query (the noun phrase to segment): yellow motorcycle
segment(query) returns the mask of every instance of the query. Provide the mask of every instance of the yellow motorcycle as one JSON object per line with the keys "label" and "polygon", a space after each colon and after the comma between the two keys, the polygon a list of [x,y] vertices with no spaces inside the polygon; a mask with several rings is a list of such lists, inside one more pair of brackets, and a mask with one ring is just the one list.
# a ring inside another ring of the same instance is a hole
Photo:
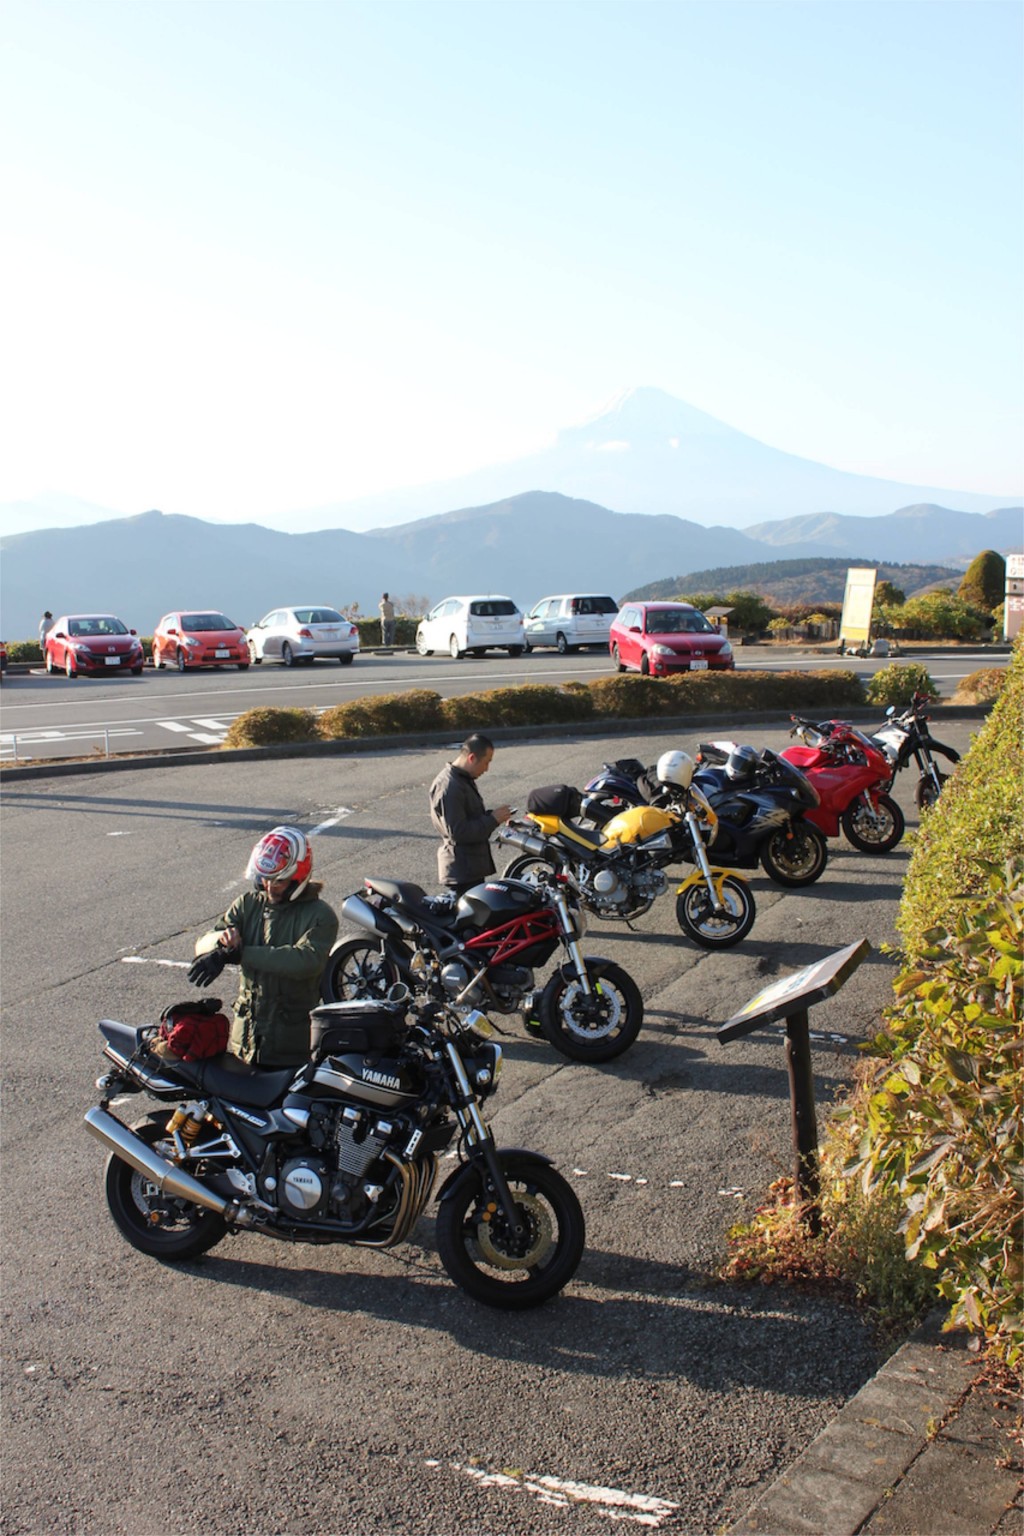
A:
{"label": "yellow motorcycle", "polygon": [[629,807],[597,830],[577,823],[582,796],[572,786],[556,785],[530,792],[525,821],[511,821],[497,831],[497,839],[522,850],[504,871],[504,877],[529,880],[542,870],[559,872],[570,881],[582,906],[595,916],[629,923],[645,913],[671,886],[665,868],[680,861],[694,864],[694,871],[676,887],[676,919],[682,931],[699,947],[722,950],[738,943],[751,931],[756,915],[755,900],[747,882],[736,871],[712,867],[706,851],[713,841],[718,821],[706,797],[692,781],[694,764],[685,752],[673,751],[662,754],[655,771],[658,782],[657,803]]}

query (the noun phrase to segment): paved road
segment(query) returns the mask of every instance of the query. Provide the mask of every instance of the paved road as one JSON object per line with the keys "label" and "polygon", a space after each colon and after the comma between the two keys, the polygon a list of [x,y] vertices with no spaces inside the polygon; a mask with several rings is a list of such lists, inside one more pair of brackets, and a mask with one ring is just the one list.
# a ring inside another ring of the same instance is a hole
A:
{"label": "paved road", "polygon": [[[588,1217],[588,1248],[575,1281],[561,1298],[528,1317],[496,1313],[472,1303],[448,1281],[435,1256],[432,1221],[392,1255],[345,1248],[299,1248],[241,1235],[184,1269],[158,1265],[126,1246],[104,1212],[100,1151],[81,1129],[101,1062],[95,1023],[103,1015],[143,1023],[181,994],[191,943],[240,888],[249,846],[272,823],[288,820],[315,832],[316,866],[336,902],[370,872],[434,883],[434,842],[426,827],[425,795],[441,754],[413,749],[348,758],[204,765],[10,784],[3,795],[4,1293],[5,1531],[12,1536],[166,1536],[197,1528],[222,1536],[347,1536],[374,1530],[402,1536],[606,1536],[610,1528],[713,1534],[748,1507],[754,1492],[790,1463],[872,1373],[878,1360],[862,1322],[837,1302],[767,1289],[720,1287],[713,1279],[730,1223],[752,1213],[770,1181],[791,1166],[787,1077],[778,1027],[722,1048],[714,1029],[774,976],[864,936],[874,949],[840,994],[812,1012],[819,1104],[849,1080],[857,1042],[872,1033],[891,985],[893,920],[909,852],[872,860],[838,844],[825,878],[809,892],[784,892],[757,876],[758,922],[740,949],[712,956],[680,941],[667,897],[631,933],[593,923],[585,947],[624,962],[643,986],[647,1025],[632,1052],[603,1070],[566,1062],[512,1026],[495,1120],[500,1142],[545,1149],[574,1182]],[[654,755],[672,740],[650,734],[501,747],[484,789],[521,804],[530,785],[587,777],[606,755]],[[942,735],[965,749],[971,723],[951,721]],[[784,740],[782,723],[748,733],[758,745]],[[912,784],[897,787],[913,827]]]}
{"label": "paved road", "polygon": [[[49,678],[41,670],[7,679],[0,700],[0,762],[25,761],[220,743],[233,717],[257,705],[294,706],[320,709],[370,693],[400,691],[413,687],[431,688],[444,696],[530,682],[558,683],[608,674],[610,664],[605,654],[593,652],[563,658],[552,652],[537,652],[516,661],[499,652],[454,663],[445,658],[420,658],[413,654],[367,654],[345,669],[326,662],[291,670],[268,664],[243,674],[231,669],[186,674],[148,669],[140,678],[68,680],[62,673]],[[866,681],[886,660],[839,658],[833,650],[817,652],[764,647],[737,650],[739,668],[854,668]],[[1005,665],[1007,656],[977,651],[920,655],[943,696],[950,696],[961,678],[984,666]]]}

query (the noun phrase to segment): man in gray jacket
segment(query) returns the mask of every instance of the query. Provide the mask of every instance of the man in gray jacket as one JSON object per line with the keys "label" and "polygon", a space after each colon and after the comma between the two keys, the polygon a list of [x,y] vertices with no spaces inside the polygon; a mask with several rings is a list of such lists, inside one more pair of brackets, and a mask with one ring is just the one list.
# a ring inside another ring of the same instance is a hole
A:
{"label": "man in gray jacket", "polygon": [[464,741],[457,756],[440,771],[430,789],[431,818],[442,840],[438,853],[438,879],[458,895],[496,873],[489,840],[496,827],[509,819],[513,809],[506,804],[492,810],[486,809],[476,781],[490,768],[495,747],[487,736],[475,733]]}

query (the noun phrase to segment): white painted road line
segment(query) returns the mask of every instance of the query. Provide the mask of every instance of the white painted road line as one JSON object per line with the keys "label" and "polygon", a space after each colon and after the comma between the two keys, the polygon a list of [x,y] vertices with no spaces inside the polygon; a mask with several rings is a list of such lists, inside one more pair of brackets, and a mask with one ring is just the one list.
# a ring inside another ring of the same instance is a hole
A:
{"label": "white painted road line", "polygon": [[192,725],[172,720],[161,720],[153,723],[169,731],[190,734]]}
{"label": "white painted road line", "polygon": [[211,731],[226,732],[229,728],[229,724],[216,719],[206,719],[196,718],[194,723]]}
{"label": "white painted road line", "polygon": [[590,1504],[600,1514],[617,1521],[628,1520],[648,1528],[657,1528],[678,1510],[679,1505],[653,1496],[632,1494],[619,1490],[546,1476],[506,1471],[489,1471],[479,1466],[429,1459],[425,1465],[429,1467],[449,1466],[454,1471],[463,1473],[483,1487],[502,1488],[530,1494],[541,1504],[564,1508],[577,1504]]}

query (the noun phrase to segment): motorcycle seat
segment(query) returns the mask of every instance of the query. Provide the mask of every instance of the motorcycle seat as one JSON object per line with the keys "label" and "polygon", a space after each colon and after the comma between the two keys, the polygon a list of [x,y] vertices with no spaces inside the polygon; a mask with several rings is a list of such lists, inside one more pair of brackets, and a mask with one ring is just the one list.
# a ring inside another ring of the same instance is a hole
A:
{"label": "motorcycle seat", "polygon": [[439,919],[439,912],[434,904],[439,899],[429,897],[423,888],[412,882],[371,878],[364,878],[365,887],[389,901],[394,902],[420,922],[436,925]]}
{"label": "motorcycle seat", "polygon": [[283,1096],[301,1068],[297,1066],[281,1068],[255,1067],[228,1052],[218,1057],[193,1062],[174,1061],[175,1074],[193,1084],[200,1093],[216,1095],[245,1106],[263,1109],[269,1108]]}

